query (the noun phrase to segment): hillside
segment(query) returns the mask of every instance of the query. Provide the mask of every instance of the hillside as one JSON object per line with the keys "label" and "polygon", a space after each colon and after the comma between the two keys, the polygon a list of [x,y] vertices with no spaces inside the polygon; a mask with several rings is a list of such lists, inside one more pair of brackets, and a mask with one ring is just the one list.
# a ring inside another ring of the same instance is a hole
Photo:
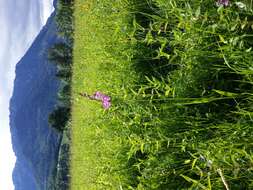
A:
{"label": "hillside", "polygon": [[47,49],[59,40],[56,34],[56,27],[54,21],[54,14],[49,19],[46,25],[40,33],[29,50],[16,66],[16,77],[14,85],[14,91],[10,105],[10,121],[13,146],[14,151],[17,157],[16,165],[13,174],[13,179],[16,190],[41,190],[48,189],[49,181],[56,164],[61,136],[49,127],[48,122],[48,115],[53,110],[57,100],[57,95],[58,83],[55,76],[56,69],[54,65],[48,62],[47,57]]}

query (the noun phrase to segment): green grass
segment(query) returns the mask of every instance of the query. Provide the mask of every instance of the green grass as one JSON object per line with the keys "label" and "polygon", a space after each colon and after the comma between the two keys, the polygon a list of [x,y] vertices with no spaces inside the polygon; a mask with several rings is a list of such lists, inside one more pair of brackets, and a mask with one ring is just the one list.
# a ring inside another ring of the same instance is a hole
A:
{"label": "green grass", "polygon": [[[120,188],[121,184],[125,180],[123,171],[116,171],[119,167],[118,157],[125,156],[114,154],[121,150],[121,139],[116,132],[120,126],[114,124],[109,116],[113,116],[113,113],[107,113],[112,111],[104,111],[101,105],[101,103],[84,98],[79,95],[80,92],[86,92],[92,94],[97,91],[101,91],[111,96],[113,100],[113,105],[116,100],[114,96],[121,84],[120,77],[118,76],[123,69],[125,63],[128,64],[127,51],[128,53],[126,35],[120,32],[121,27],[125,27],[127,20],[124,15],[126,15],[125,3],[120,1],[117,3],[102,1],[86,1],[78,0],[75,5],[76,9],[75,16],[75,31],[74,61],[73,76],[73,112],[72,125],[73,129],[72,160],[72,181],[71,185],[72,189],[111,189]],[[115,110],[115,104],[111,109]],[[111,6],[115,7],[112,10]]]}
{"label": "green grass", "polygon": [[[102,0],[75,0],[75,31],[74,60],[72,90],[72,122],[71,189],[120,189],[136,189],[140,190],[159,189],[193,189],[253,189],[252,116],[253,65],[252,42],[252,1],[243,1],[247,8],[241,9],[232,1],[231,6],[218,8],[213,0],[201,1],[159,0],[135,1],[120,0],[116,1]],[[112,96],[112,108],[105,112],[100,103],[80,96],[80,92],[94,93],[100,91]]]}

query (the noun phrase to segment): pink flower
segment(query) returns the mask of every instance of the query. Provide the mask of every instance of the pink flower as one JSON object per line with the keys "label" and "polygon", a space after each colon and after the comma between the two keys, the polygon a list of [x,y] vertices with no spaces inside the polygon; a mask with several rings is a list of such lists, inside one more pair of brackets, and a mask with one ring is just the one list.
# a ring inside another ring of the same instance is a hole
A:
{"label": "pink flower", "polygon": [[97,100],[103,100],[110,101],[110,97],[98,91],[94,93],[92,97]]}
{"label": "pink flower", "polygon": [[103,101],[102,104],[104,109],[109,109],[111,105],[111,102],[109,101]]}
{"label": "pink flower", "polygon": [[111,107],[111,101],[110,103],[111,98],[108,96],[98,91],[94,93],[91,97],[91,99],[102,101],[103,108],[105,109],[109,109],[110,105]]}
{"label": "pink flower", "polygon": [[102,101],[110,101],[110,97],[106,95],[105,94],[102,98]]}
{"label": "pink flower", "polygon": [[98,91],[93,94],[93,98],[97,100],[102,100],[102,99],[105,95],[102,93]]}

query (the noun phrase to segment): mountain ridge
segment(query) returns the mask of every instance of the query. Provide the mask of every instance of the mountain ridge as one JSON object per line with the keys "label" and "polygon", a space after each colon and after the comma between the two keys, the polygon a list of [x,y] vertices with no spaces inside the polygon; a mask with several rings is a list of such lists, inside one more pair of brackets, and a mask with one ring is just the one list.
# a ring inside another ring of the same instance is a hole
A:
{"label": "mountain ridge", "polygon": [[54,19],[55,13],[53,13],[27,52],[16,66],[16,77],[14,83],[14,88],[12,97],[10,103],[10,124],[12,139],[13,149],[17,158],[16,164],[13,173],[13,182],[15,186],[15,190],[44,190],[50,188],[50,183],[56,164],[61,139],[61,135],[55,132],[48,124],[48,115],[54,108],[57,102],[57,94],[59,83],[55,76],[56,69],[54,65],[48,62],[47,57],[47,49],[55,43],[61,40],[57,36],[56,26]]}

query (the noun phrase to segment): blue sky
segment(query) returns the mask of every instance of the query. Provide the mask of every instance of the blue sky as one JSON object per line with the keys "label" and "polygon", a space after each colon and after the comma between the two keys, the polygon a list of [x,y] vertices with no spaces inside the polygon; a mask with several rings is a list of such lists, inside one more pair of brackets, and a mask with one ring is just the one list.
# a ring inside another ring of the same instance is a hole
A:
{"label": "blue sky", "polygon": [[1,123],[0,128],[0,189],[7,190],[13,190],[14,188],[12,182],[12,172],[15,162],[15,156],[12,149],[10,132],[9,127],[9,101],[11,97],[13,89],[13,83],[15,76],[15,66],[29,48],[43,26],[46,22],[53,10],[53,0],[0,0],[0,76],[0,119]]}

